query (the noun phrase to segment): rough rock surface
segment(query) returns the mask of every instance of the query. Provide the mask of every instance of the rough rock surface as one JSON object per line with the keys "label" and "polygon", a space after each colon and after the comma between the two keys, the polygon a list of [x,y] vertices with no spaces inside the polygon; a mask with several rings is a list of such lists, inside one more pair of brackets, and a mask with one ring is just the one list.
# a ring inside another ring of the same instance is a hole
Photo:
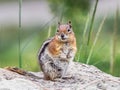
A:
{"label": "rough rock surface", "polygon": [[0,69],[0,90],[120,90],[120,78],[116,77],[114,77],[101,71],[95,67],[93,66],[80,63],[74,63],[73,65],[69,70],[68,74],[65,76],[69,76],[69,78],[59,79],[54,80],[56,81],[48,81],[43,79],[43,73],[41,72],[27,72],[31,75],[21,75],[15,72],[10,71],[5,69]]}

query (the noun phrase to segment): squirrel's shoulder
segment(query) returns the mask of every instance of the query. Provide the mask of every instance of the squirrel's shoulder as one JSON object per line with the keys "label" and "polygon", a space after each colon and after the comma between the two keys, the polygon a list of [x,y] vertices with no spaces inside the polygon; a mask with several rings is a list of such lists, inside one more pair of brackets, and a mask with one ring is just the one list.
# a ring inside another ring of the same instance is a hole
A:
{"label": "squirrel's shoulder", "polygon": [[44,41],[42,45],[41,46],[40,51],[39,49],[38,56],[42,55],[40,54],[43,53],[45,49],[53,39],[55,37],[52,37]]}

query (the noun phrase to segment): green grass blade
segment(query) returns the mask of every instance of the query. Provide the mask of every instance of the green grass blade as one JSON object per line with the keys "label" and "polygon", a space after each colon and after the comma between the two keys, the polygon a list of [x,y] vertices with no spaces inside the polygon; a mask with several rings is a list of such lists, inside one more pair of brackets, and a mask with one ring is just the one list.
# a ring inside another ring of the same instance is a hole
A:
{"label": "green grass blade", "polygon": [[48,33],[47,39],[48,38],[50,38],[51,34],[51,26],[49,26]]}
{"label": "green grass blade", "polygon": [[89,14],[88,12],[87,19],[85,25],[85,27],[83,33],[82,39],[82,43],[78,51],[79,54],[77,58],[77,61],[80,61],[80,59],[82,51],[81,51],[85,43],[85,38],[88,26],[89,21],[90,17],[89,19]]}
{"label": "green grass blade", "polygon": [[98,29],[97,34],[96,33],[95,39],[92,46],[89,54],[87,59],[86,64],[89,64],[92,53],[97,41],[101,31],[106,18],[106,15],[105,15]]}
{"label": "green grass blade", "polygon": [[84,43],[87,30],[89,21],[90,19],[90,17],[89,12],[88,14],[85,26],[83,34],[83,41],[82,39],[83,43]]}
{"label": "green grass blade", "polygon": [[34,32],[33,33],[26,42],[24,46],[22,47],[21,52],[23,52],[30,43],[35,36],[38,36],[35,34],[39,34],[40,31],[45,29],[47,25],[48,26],[51,22],[54,22],[56,18],[56,16],[53,17],[53,18],[46,23],[38,30]]}
{"label": "green grass blade", "polygon": [[90,42],[92,32],[94,20],[95,16],[98,3],[99,0],[96,0],[96,1],[93,13],[91,23],[90,22],[90,27],[88,35],[88,39],[87,43],[88,47]]}
{"label": "green grass blade", "polygon": [[117,33],[118,27],[118,23],[119,17],[118,19],[119,15],[118,16],[119,12],[118,7],[117,5],[116,16],[115,14],[114,25],[113,36],[112,41],[111,54],[110,67],[110,73],[114,74],[113,73],[114,69],[114,65],[116,52],[116,45]]}
{"label": "green grass blade", "polygon": [[62,22],[63,20],[65,8],[65,6],[67,2],[67,0],[64,0],[63,4],[60,11],[59,21]]}
{"label": "green grass blade", "polygon": [[19,44],[18,42],[19,45],[19,49],[18,47],[19,51],[19,67],[22,68],[22,64],[21,53],[21,31],[20,33],[21,29],[21,12],[22,0],[19,0],[19,28],[18,35],[19,33],[18,38]]}

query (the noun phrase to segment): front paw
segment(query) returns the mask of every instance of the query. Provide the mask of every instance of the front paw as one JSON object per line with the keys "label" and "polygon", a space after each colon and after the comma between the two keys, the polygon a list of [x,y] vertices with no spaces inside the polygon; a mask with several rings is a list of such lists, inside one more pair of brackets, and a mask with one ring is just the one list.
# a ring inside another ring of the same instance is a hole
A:
{"label": "front paw", "polygon": [[60,58],[62,59],[66,59],[67,58],[65,54],[63,53],[61,53]]}
{"label": "front paw", "polygon": [[68,61],[70,60],[61,58],[60,60],[63,61],[65,61],[70,62]]}
{"label": "front paw", "polygon": [[69,59],[73,57],[71,55],[67,55],[68,60]]}

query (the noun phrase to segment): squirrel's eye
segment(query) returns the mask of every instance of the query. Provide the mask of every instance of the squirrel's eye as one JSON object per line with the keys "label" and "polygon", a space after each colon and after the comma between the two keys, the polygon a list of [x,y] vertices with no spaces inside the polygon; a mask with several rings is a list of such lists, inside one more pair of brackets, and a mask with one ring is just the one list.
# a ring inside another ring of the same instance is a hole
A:
{"label": "squirrel's eye", "polygon": [[68,29],[68,33],[69,32],[72,30]]}

